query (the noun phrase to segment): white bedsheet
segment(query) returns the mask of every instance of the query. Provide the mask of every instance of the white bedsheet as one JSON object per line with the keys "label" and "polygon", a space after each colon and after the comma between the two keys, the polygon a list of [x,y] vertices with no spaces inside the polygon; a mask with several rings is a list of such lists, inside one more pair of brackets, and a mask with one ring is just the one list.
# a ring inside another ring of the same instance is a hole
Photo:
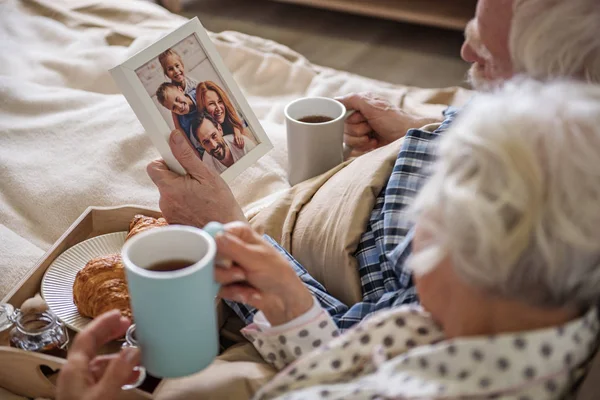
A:
{"label": "white bedsheet", "polygon": [[[158,194],[144,170],[148,162],[159,157],[132,111],[106,71],[182,23],[184,19],[148,2],[113,0],[92,1],[42,0],[0,0],[0,299],[4,296],[51,245],[89,205],[111,206],[131,203],[157,208]],[[463,102],[467,94],[461,90],[419,90],[391,85],[312,65],[305,58],[285,47],[270,41],[232,32],[212,35],[220,52],[275,145],[275,149],[233,182],[233,191],[246,212],[250,214],[265,206],[288,186],[285,172],[286,154],[283,107],[291,100],[304,95],[334,96],[354,91],[375,91],[410,110],[429,115],[439,115],[444,105],[431,103]]]}

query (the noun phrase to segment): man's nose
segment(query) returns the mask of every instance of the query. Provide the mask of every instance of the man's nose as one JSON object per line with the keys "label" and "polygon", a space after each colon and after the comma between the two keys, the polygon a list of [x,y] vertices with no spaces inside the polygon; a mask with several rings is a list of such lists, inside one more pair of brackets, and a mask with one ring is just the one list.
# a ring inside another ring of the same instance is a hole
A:
{"label": "man's nose", "polygon": [[473,52],[473,51],[469,44],[465,41],[462,46],[461,49],[460,55],[463,60],[470,63],[475,62],[472,60]]}
{"label": "man's nose", "polygon": [[479,62],[480,64],[483,60],[479,55],[468,42],[466,40],[461,49],[461,58],[465,61],[469,63],[474,63]]}

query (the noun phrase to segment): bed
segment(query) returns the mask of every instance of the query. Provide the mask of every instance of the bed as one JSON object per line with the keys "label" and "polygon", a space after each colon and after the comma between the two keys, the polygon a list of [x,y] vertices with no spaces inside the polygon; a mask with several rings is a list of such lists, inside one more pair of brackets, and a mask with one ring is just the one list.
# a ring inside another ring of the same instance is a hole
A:
{"label": "bed", "polygon": [[[157,207],[158,194],[145,172],[146,163],[159,157],[133,113],[109,76],[107,70],[151,43],[167,31],[180,25],[185,19],[146,1],[122,2],[118,0],[86,1],[25,0],[0,3],[0,33],[2,37],[0,57],[0,85],[2,104],[0,111],[0,177],[1,181],[0,212],[0,299],[89,205],[106,206],[129,204]],[[421,89],[393,85],[313,65],[299,54],[280,44],[234,32],[224,32],[210,35],[275,146],[271,152],[232,183],[233,192],[249,217],[266,206],[289,187],[286,175],[286,150],[283,108],[290,100],[307,95],[332,96],[360,91],[374,91],[410,111],[429,116],[438,116],[447,103],[463,103],[470,93],[461,88]]]}
{"label": "bed", "polygon": [[[9,292],[44,253],[88,206],[109,206],[131,204],[157,208],[158,194],[145,172],[146,164],[159,156],[107,71],[186,20],[146,1],[94,0],[7,0],[0,3],[0,133],[0,299]],[[314,65],[299,54],[275,42],[234,32],[221,32],[211,37],[274,144],[273,150],[232,182],[232,190],[248,216],[253,217],[289,190],[286,173],[287,154],[283,110],[289,101],[305,95],[335,96],[351,92],[374,91],[409,111],[425,116],[439,116],[447,104],[461,105],[471,94],[462,88],[423,89],[394,85]]]}

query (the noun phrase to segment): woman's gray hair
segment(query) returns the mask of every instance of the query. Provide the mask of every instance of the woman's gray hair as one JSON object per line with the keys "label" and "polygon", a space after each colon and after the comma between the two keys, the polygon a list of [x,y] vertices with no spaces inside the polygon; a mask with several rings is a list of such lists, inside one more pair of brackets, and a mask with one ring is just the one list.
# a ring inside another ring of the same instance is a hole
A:
{"label": "woman's gray hair", "polygon": [[418,229],[426,232],[427,242],[421,250],[412,255],[409,265],[418,276],[427,273],[444,257],[449,256],[457,273],[472,285],[505,297],[518,298],[541,306],[560,306],[568,304],[588,306],[598,300],[600,292],[600,86],[571,82],[543,83],[519,80],[509,83],[497,92],[479,95],[463,112],[440,141],[432,176],[415,200],[412,210],[418,218]]}
{"label": "woman's gray hair", "polygon": [[515,0],[510,39],[510,47],[515,73],[543,80],[572,77],[590,82],[600,83],[600,1],[596,0]]}

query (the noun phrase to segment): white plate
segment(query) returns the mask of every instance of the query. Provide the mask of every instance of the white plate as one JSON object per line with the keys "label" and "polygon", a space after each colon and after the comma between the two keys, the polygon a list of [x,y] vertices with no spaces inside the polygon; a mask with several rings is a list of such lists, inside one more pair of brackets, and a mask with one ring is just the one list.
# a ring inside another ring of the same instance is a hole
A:
{"label": "white plate", "polygon": [[52,312],[70,328],[78,332],[84,328],[92,319],[80,315],[73,301],[73,285],[77,272],[83,268],[90,259],[120,252],[128,232],[116,232],[95,237],[84,241],[68,249],[56,258],[47,270],[42,280],[41,293]]}

